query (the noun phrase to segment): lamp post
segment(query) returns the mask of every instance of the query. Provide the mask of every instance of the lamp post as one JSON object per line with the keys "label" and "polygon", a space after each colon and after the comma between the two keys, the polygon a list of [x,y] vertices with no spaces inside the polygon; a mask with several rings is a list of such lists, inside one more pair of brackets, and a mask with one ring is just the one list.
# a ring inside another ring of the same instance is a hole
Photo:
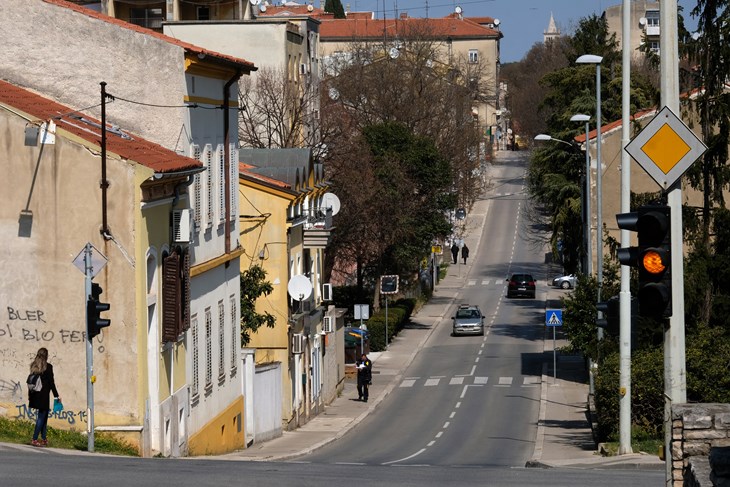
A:
{"label": "lamp post", "polygon": [[[588,261],[588,274],[593,273],[590,269],[591,264],[590,261],[590,200],[589,172],[589,160],[588,152],[586,149],[586,157],[587,163],[586,168],[585,183],[583,189],[583,194],[581,207],[584,230],[583,240],[584,252],[589,256],[586,260]],[[576,144],[555,138],[547,134],[538,134],[533,139],[537,141],[551,141],[561,143],[570,147],[574,150],[578,150]],[[588,126],[587,124],[588,116],[579,114],[572,117],[570,121],[584,121],[583,118],[575,119],[575,117],[586,117],[586,131]],[[583,269],[584,273],[586,268],[584,265]]]}
{"label": "lamp post", "polygon": [[[601,124],[601,83],[600,68],[603,57],[590,54],[585,54],[576,59],[576,64],[594,64],[596,67],[596,125],[597,129],[596,142],[597,177],[596,175],[597,189],[596,195],[597,199],[597,206],[596,210],[597,216],[597,302],[601,302],[601,296],[603,276],[602,232],[602,170],[601,149],[602,143]],[[603,329],[598,327],[598,338],[600,341],[603,337]],[[598,311],[598,319],[603,319],[602,312]]]}
{"label": "lamp post", "polygon": [[584,269],[587,275],[592,275],[591,235],[590,224],[591,220],[590,175],[590,157],[588,149],[589,135],[589,124],[590,116],[583,114],[577,114],[572,116],[570,120],[574,122],[585,122],[586,152],[584,199],[584,209],[585,213],[584,226],[584,236],[586,256]]}

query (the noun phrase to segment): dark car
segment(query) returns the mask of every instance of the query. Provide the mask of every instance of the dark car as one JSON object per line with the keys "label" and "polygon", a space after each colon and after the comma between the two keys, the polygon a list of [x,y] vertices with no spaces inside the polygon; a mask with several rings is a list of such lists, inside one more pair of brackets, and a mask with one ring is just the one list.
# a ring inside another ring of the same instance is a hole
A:
{"label": "dark car", "polygon": [[510,298],[519,296],[523,296],[531,298],[535,298],[536,292],[536,284],[531,274],[521,273],[515,273],[507,280],[508,282],[507,297]]}
{"label": "dark car", "polygon": [[453,322],[453,335],[456,336],[466,334],[484,335],[484,317],[478,306],[465,304],[464,305],[460,305],[455,314],[452,318]]}

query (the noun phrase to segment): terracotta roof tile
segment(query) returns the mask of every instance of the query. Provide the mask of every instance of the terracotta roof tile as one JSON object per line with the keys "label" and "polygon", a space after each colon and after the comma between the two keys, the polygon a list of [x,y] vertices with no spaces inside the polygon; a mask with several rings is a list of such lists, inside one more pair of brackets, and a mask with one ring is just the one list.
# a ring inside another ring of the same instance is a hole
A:
{"label": "terracotta roof tile", "polygon": [[[101,138],[100,121],[36,94],[4,81],[0,79],[0,103],[4,104],[35,118],[39,122],[52,119],[59,128],[97,146],[101,146]],[[194,159],[182,156],[157,144],[130,134],[130,138],[121,137],[118,132],[112,132],[107,130],[107,150],[125,159],[131,160],[160,173],[169,173],[201,168],[202,163]]]}
{"label": "terracotta roof tile", "polygon": [[249,179],[254,179],[267,184],[271,186],[275,186],[281,188],[291,190],[291,185],[288,183],[251,171],[257,167],[255,166],[244,163],[239,163],[239,174]]}
{"label": "terracotta roof tile", "polygon": [[488,28],[468,19],[461,19],[449,16],[445,18],[434,19],[418,18],[380,19],[339,19],[322,21],[320,28],[320,40],[331,40],[340,39],[344,40],[374,38],[383,39],[385,29],[387,36],[394,37],[400,33],[413,29],[425,32],[432,32],[435,37],[468,38],[502,38],[502,32]]}
{"label": "terracotta roof tile", "polygon": [[245,68],[250,71],[254,71],[258,69],[254,66],[253,62],[213,51],[185,42],[149,29],[114,18],[84,7],[65,0],[43,0],[44,2],[64,8],[75,11],[81,14],[130,30],[159,39],[165,42],[176,45],[192,53],[209,56],[224,62],[235,64]]}

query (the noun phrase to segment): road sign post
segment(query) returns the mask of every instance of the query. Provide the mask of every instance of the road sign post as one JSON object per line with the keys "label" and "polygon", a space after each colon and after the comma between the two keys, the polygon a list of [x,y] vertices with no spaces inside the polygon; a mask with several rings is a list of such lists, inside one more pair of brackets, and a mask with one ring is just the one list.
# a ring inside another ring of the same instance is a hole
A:
{"label": "road sign post", "polygon": [[558,326],[562,326],[562,309],[546,309],[546,326],[552,327],[553,331],[553,366],[554,384],[556,381],[557,370],[556,349],[556,329]]}

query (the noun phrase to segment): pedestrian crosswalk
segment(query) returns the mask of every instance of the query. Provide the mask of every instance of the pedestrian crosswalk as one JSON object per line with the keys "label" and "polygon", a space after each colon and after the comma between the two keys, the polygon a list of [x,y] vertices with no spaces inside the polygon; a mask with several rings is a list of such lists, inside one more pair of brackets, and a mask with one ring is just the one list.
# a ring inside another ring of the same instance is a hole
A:
{"label": "pedestrian crosswalk", "polygon": [[542,376],[522,376],[517,378],[509,376],[490,377],[482,376],[457,376],[451,377],[435,376],[426,378],[416,377],[409,377],[402,380],[399,387],[404,388],[410,388],[419,386],[424,387],[435,387],[441,385],[489,385],[506,388],[515,386],[524,387],[537,387],[541,385]]}

